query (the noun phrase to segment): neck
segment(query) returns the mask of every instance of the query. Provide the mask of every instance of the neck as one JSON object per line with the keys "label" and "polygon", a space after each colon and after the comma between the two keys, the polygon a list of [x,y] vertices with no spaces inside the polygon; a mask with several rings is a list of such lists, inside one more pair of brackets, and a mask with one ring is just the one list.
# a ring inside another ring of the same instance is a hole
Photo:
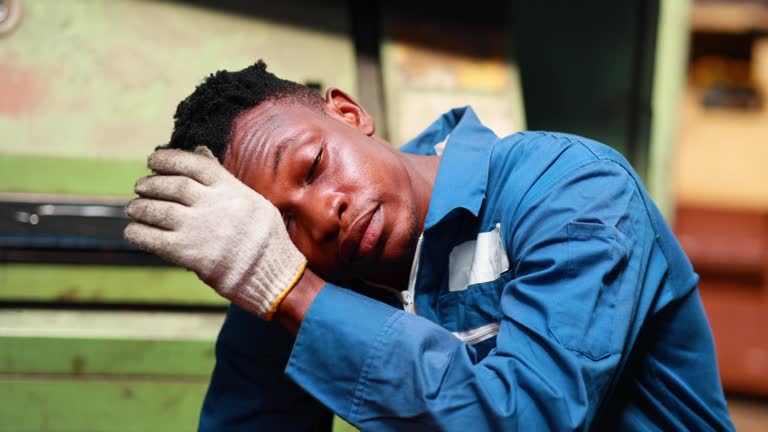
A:
{"label": "neck", "polygon": [[440,156],[428,156],[408,154],[402,153],[411,179],[412,188],[415,199],[415,207],[417,219],[417,223],[419,234],[423,230],[439,166],[440,160]]}

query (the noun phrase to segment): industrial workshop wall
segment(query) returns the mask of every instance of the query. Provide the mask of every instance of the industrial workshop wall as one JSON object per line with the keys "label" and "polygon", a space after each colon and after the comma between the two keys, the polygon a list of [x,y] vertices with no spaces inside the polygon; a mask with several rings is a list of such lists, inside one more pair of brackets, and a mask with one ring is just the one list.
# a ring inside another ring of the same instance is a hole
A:
{"label": "industrial workshop wall", "polygon": [[193,431],[214,358],[213,344],[227,305],[190,273],[163,264],[121,243],[120,229],[125,223],[121,210],[137,177],[145,173],[145,157],[158,145],[169,140],[175,106],[208,74],[219,69],[240,69],[264,57],[272,71],[293,80],[322,87],[332,84],[356,92],[356,70],[345,2],[323,2],[323,6],[292,0],[259,3],[230,1],[3,1],[0,7],[22,5],[18,27],[0,35],[0,431]]}

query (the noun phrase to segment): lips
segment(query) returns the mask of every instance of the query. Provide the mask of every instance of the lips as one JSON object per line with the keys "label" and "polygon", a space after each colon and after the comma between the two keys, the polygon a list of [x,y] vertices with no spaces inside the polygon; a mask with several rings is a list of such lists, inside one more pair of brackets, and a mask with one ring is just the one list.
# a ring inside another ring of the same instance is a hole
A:
{"label": "lips", "polygon": [[369,255],[376,248],[383,230],[381,206],[375,206],[359,216],[353,221],[346,234],[343,238],[340,247],[340,257],[346,262],[351,262],[361,257]]}

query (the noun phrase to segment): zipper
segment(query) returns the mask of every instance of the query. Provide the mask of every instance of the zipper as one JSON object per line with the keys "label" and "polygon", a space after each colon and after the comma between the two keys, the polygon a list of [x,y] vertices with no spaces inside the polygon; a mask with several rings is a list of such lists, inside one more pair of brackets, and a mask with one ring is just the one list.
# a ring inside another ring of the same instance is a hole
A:
{"label": "zipper", "polygon": [[416,279],[419,267],[420,256],[423,239],[423,232],[417,240],[416,250],[409,277],[408,286],[407,290],[401,292],[401,301],[406,312],[416,315],[417,314],[414,303]]}
{"label": "zipper", "polygon": [[470,345],[478,343],[495,336],[499,333],[500,325],[499,321],[494,323],[490,323],[476,328],[461,332],[452,332],[457,338]]}
{"label": "zipper", "polygon": [[[417,315],[414,302],[415,287],[418,271],[423,239],[423,234],[418,237],[415,254],[410,273],[407,290],[401,291],[400,296],[405,312]],[[466,343],[472,345],[494,337],[499,333],[500,322],[486,324],[476,328],[461,332],[451,332],[454,336]]]}
{"label": "zipper", "polygon": [[412,294],[407,290],[401,292],[401,300],[403,304],[405,312],[410,313],[416,315],[415,306],[413,300]]}

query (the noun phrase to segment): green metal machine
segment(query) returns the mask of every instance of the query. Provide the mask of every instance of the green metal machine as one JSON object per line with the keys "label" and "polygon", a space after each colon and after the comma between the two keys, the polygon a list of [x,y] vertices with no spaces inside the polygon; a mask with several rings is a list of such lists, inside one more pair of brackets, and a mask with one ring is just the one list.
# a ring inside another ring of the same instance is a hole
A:
{"label": "green metal machine", "polygon": [[[116,260],[117,252],[70,251],[63,257],[50,250],[20,250],[8,248],[9,229],[34,235],[47,227],[65,233],[67,225],[101,224],[110,215],[88,214],[88,208],[107,211],[123,204],[132,194],[133,182],[146,172],[145,157],[170,137],[174,107],[208,74],[219,69],[240,69],[264,57],[274,72],[297,81],[356,89],[354,47],[348,31],[348,18],[344,3],[315,6],[290,1],[259,6],[260,16],[198,3],[72,0],[68,1],[22,1],[19,27],[0,37],[0,199],[6,205],[1,226],[7,240],[0,253],[0,431],[193,431],[214,362],[214,343],[228,303],[199,281],[193,273],[160,264],[142,265]],[[323,24],[297,27],[293,18],[307,20],[307,13]],[[334,57],[333,65],[322,60]]]}

